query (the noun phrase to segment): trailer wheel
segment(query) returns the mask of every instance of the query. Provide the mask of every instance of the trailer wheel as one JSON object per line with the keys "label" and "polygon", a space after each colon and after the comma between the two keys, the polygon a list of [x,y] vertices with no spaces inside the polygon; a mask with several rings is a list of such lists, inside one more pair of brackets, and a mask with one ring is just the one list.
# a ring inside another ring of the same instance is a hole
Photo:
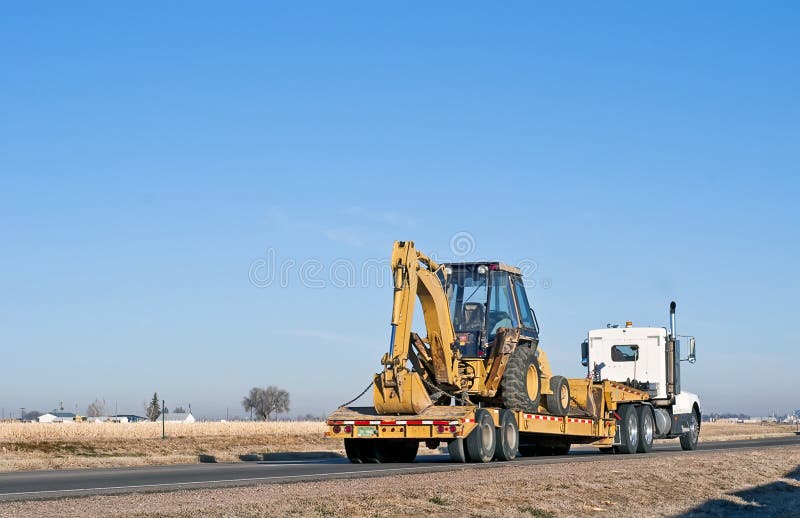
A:
{"label": "trailer wheel", "polygon": [[519,444],[519,431],[514,412],[506,409],[500,410],[500,427],[496,429],[495,450],[494,456],[497,460],[506,461],[512,460],[516,457]]}
{"label": "trailer wheel", "polygon": [[452,462],[461,463],[465,463],[467,459],[466,456],[464,444],[464,440],[461,438],[451,440],[448,444],[448,452],[450,456]]}
{"label": "trailer wheel", "polygon": [[537,450],[536,445],[532,443],[520,442],[518,449],[519,455],[523,457],[531,457],[536,455]]}
{"label": "trailer wheel", "polygon": [[685,433],[680,436],[680,444],[682,449],[691,451],[697,448],[700,430],[700,421],[696,409],[692,409],[691,415],[689,423],[690,431]]}
{"label": "trailer wheel", "polygon": [[639,427],[636,409],[633,405],[622,405],[617,409],[621,419],[618,423],[620,435],[620,445],[615,447],[618,453],[630,454],[635,453],[638,447],[639,435]]}
{"label": "trailer wheel", "polygon": [[558,456],[564,455],[568,455],[571,448],[571,443],[562,443],[552,447],[552,454]]}
{"label": "trailer wheel", "polygon": [[362,464],[363,460],[361,456],[360,439],[344,439],[344,443],[346,455],[348,459],[351,463]]}
{"label": "trailer wheel", "polygon": [[495,432],[494,422],[490,414],[485,409],[478,409],[475,414],[475,420],[477,425],[467,437],[465,442],[467,458],[474,462],[490,462],[494,456],[496,435]]}
{"label": "trailer wheel", "polygon": [[547,407],[551,414],[558,416],[567,416],[570,409],[570,401],[571,397],[569,384],[566,378],[562,376],[553,376],[550,381],[550,386],[553,393],[546,395]]}
{"label": "trailer wheel", "polygon": [[537,412],[541,398],[541,371],[537,360],[532,350],[525,346],[518,346],[510,356],[506,369],[500,384],[502,401],[505,408],[524,411],[533,413]]}
{"label": "trailer wheel", "polygon": [[643,405],[637,408],[637,414],[639,425],[639,439],[637,449],[637,453],[648,453],[652,450],[655,431],[655,426],[653,412],[651,408],[647,405]]}
{"label": "trailer wheel", "polygon": [[382,457],[376,446],[377,441],[373,439],[345,439],[345,449],[347,456],[351,463],[378,463],[383,462]]}
{"label": "trailer wheel", "polygon": [[377,456],[379,462],[402,463],[409,463],[414,461],[417,455],[419,446],[419,442],[415,440],[406,440],[402,439],[398,440],[388,439],[386,440],[378,440],[375,445]]}

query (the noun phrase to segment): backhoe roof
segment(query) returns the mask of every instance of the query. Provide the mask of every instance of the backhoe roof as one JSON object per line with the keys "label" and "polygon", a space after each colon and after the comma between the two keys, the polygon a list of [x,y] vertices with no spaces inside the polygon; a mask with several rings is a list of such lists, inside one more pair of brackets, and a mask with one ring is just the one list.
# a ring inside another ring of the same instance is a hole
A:
{"label": "backhoe roof", "polygon": [[468,267],[476,267],[482,265],[489,267],[491,264],[495,269],[508,272],[514,274],[521,275],[521,271],[519,268],[496,261],[480,261],[478,262],[470,262],[448,263],[443,263],[445,266],[453,268]]}

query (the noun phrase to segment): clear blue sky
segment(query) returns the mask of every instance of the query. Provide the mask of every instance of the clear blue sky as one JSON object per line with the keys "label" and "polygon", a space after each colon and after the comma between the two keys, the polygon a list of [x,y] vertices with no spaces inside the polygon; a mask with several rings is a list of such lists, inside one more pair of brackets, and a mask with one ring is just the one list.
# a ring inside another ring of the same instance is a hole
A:
{"label": "clear blue sky", "polygon": [[[684,373],[684,384],[700,394],[706,411],[742,411],[757,415],[800,407],[798,305],[800,109],[800,11],[796,3],[697,2],[582,4],[556,9],[535,3],[229,3],[171,2],[127,7],[116,3],[15,3],[0,9],[0,407],[50,410],[63,400],[68,410],[101,397],[132,413],[156,390],[172,404],[190,404],[201,417],[243,412],[238,403],[250,386],[275,384],[292,392],[292,414],[327,412],[365,387],[387,346],[391,293],[389,286],[335,287],[326,272],[338,258],[356,265],[387,258],[394,239],[410,239],[442,259],[454,258],[450,239],[460,231],[473,235],[475,248],[463,258],[536,261],[531,295],[542,329],[542,341],[557,372],[580,377],[579,346],[588,329],[615,322],[666,324],[668,301],[678,300],[680,331],[697,335],[699,362]],[[305,287],[294,269],[284,286],[256,287],[249,275],[273,250],[277,262],[321,265],[324,288]]]}

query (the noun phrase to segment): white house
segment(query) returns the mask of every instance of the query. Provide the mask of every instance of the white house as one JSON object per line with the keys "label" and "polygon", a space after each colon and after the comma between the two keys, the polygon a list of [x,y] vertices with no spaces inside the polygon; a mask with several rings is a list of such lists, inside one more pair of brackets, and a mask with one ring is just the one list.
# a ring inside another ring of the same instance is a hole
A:
{"label": "white house", "polygon": [[50,413],[46,413],[42,415],[37,418],[38,422],[43,423],[74,423],[75,414],[68,412],[52,412]]}
{"label": "white house", "polygon": [[192,423],[196,422],[196,420],[191,412],[185,413],[168,413],[166,416],[166,422],[176,423]]}

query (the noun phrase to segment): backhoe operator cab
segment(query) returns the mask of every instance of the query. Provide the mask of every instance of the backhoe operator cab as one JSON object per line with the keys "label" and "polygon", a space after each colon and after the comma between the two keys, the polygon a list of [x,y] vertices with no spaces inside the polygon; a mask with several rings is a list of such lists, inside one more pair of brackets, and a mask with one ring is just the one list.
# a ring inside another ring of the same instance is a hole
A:
{"label": "backhoe operator cab", "polygon": [[444,265],[445,278],[442,279],[445,289],[456,338],[462,358],[486,358],[489,354],[491,345],[501,327],[519,329],[521,338],[527,339],[535,345],[538,341],[538,324],[534,313],[530,306],[519,269],[497,262],[487,263],[452,263]]}

